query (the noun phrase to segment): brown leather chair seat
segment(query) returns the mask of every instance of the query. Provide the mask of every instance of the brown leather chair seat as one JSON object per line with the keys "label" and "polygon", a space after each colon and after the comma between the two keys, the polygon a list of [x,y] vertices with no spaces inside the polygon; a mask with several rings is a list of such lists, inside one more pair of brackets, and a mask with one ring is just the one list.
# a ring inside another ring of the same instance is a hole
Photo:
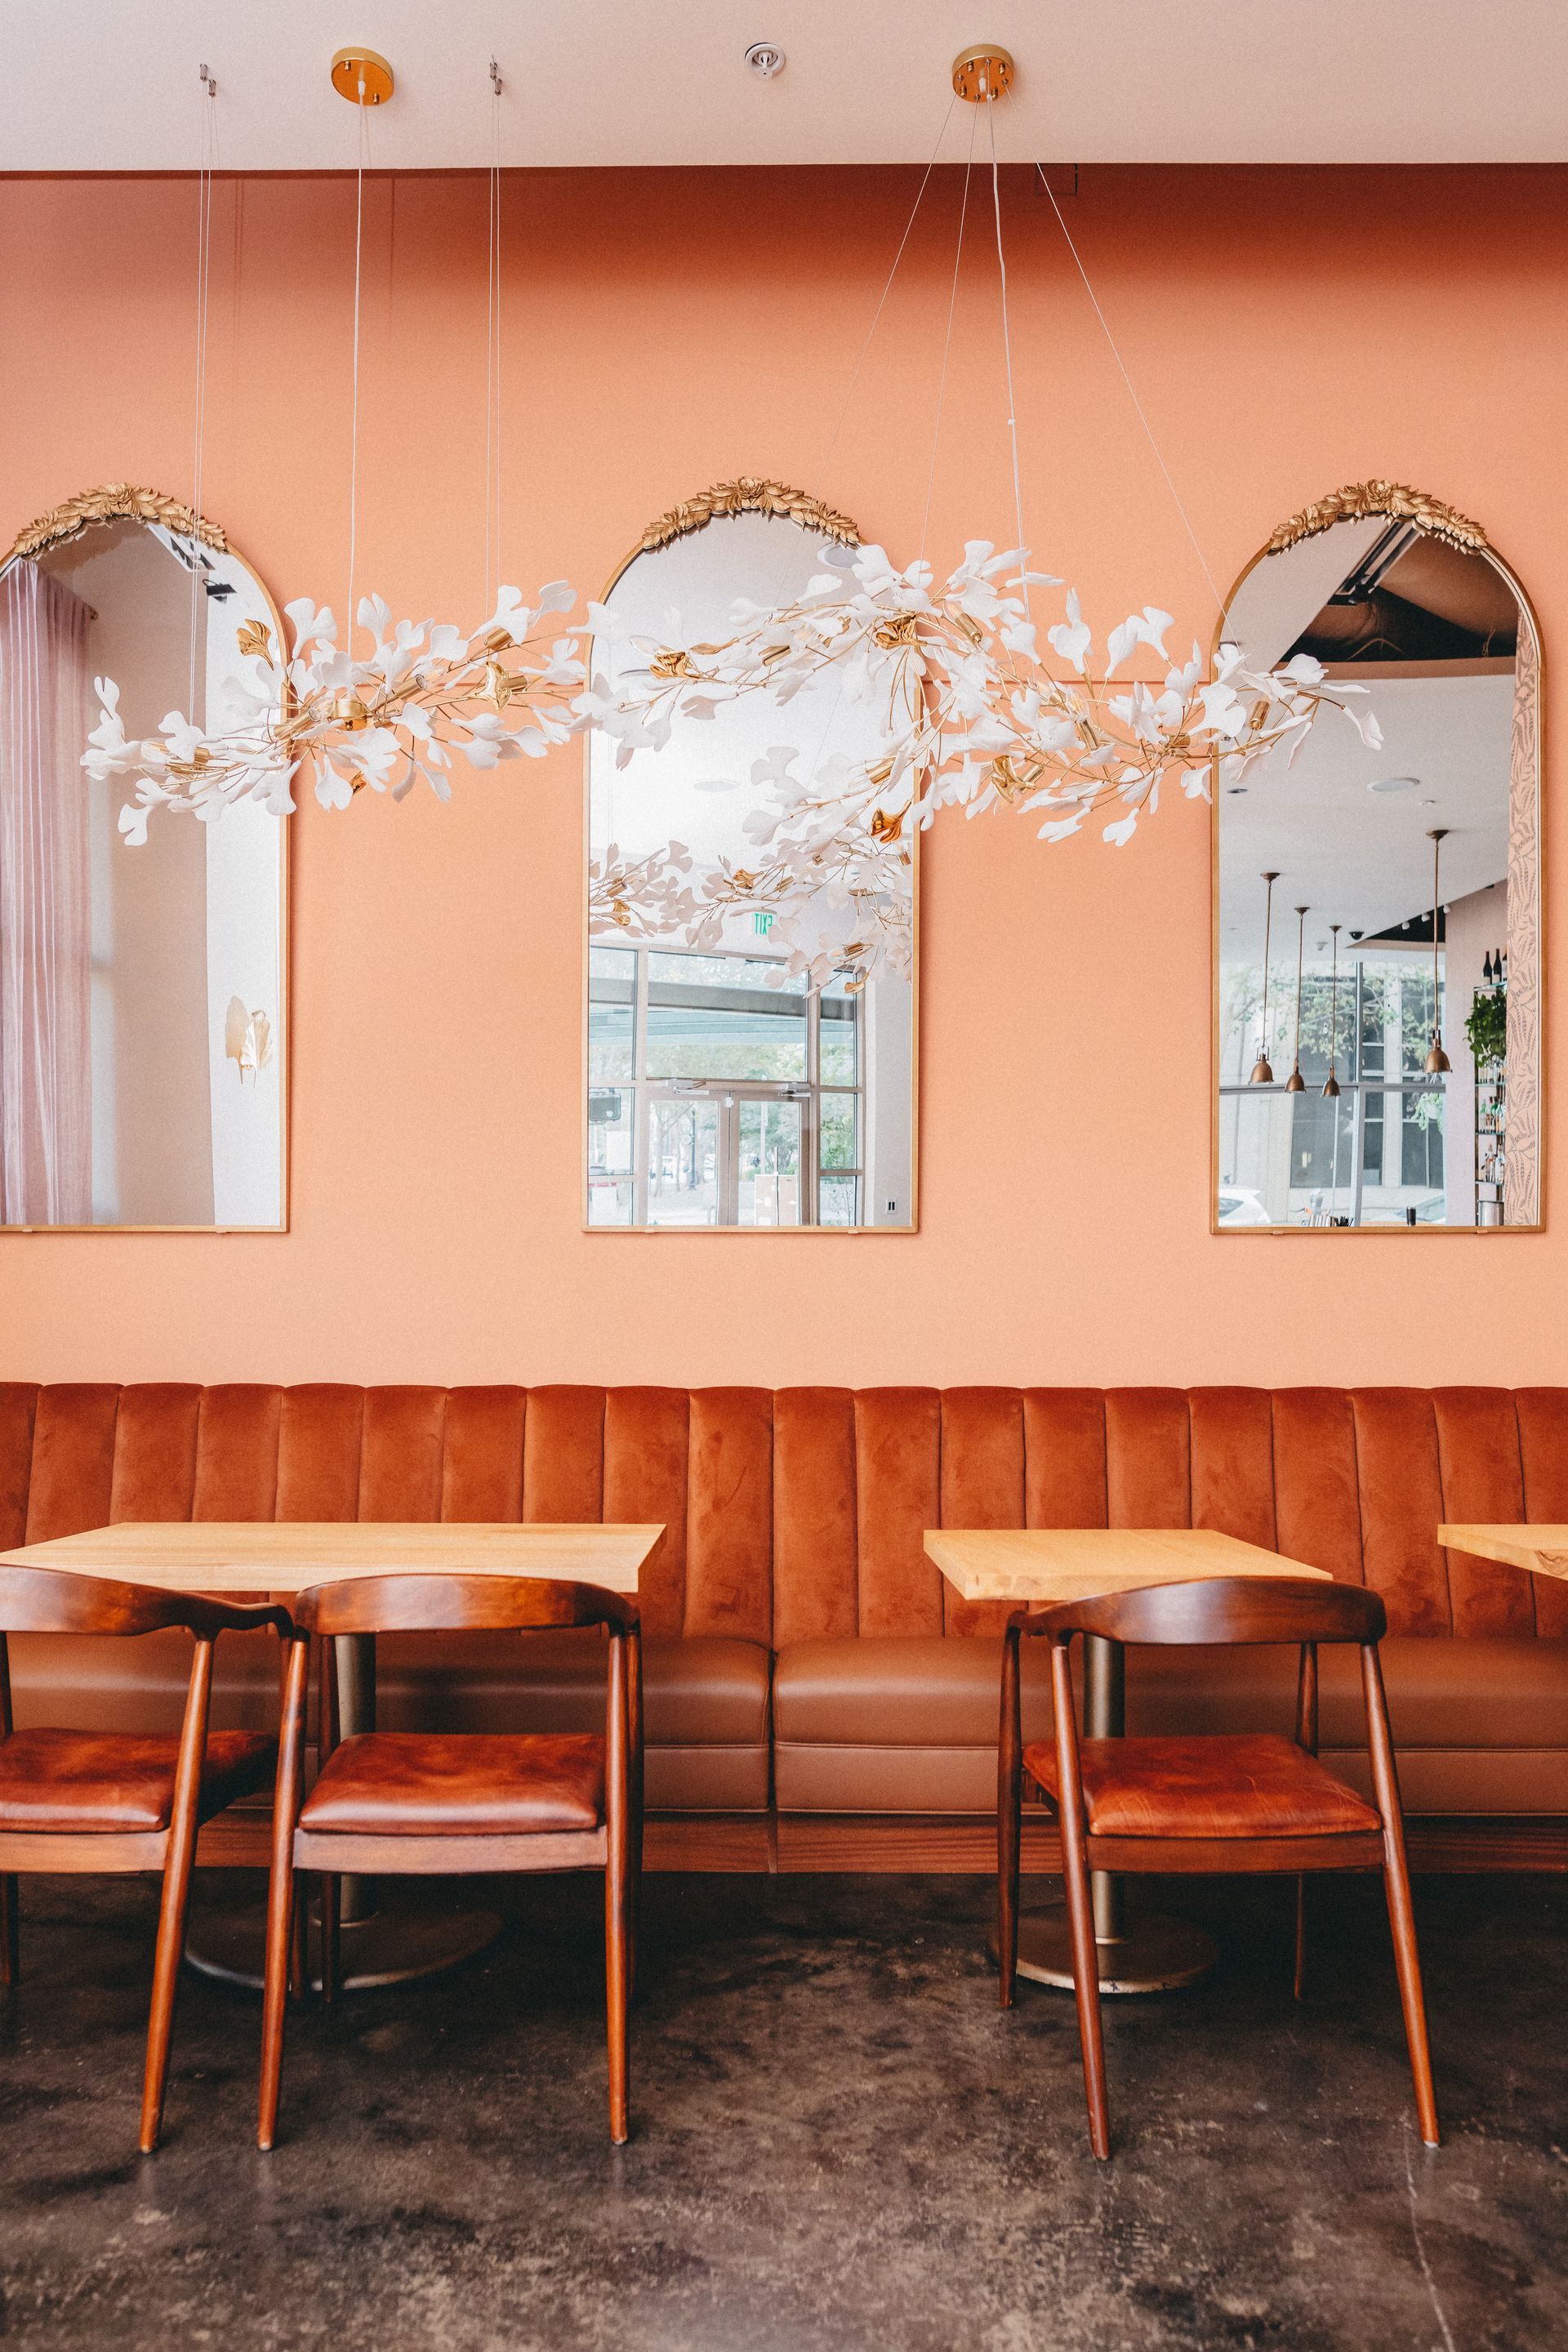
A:
{"label": "brown leather chair seat", "polygon": [[[1292,1739],[1279,1734],[1242,1734],[1189,1738],[1143,1737],[1081,1741],[1079,1749],[1088,1830],[1091,1834],[1143,1838],[1261,1838],[1378,1832],[1379,1813]],[[1053,1801],[1058,1789],[1055,1745],[1036,1742],[1024,1748],[1024,1769]]]}
{"label": "brown leather chair seat", "polygon": [[[40,1727],[17,1731],[0,1740],[0,1830],[8,1832],[156,1832],[168,1827],[172,1815],[178,1742],[173,1738]],[[204,1820],[270,1782],[275,1766],[278,1742],[269,1736],[247,1732],[209,1733],[199,1806]]]}
{"label": "brown leather chair seat", "polygon": [[604,1816],[605,1747],[603,1735],[376,1733],[350,1738],[334,1749],[304,1802],[299,1817],[301,1830],[379,1835],[492,1836],[596,1829]]}
{"label": "brown leather chair seat", "polygon": [[[1568,1814],[1568,1642],[1562,1637],[1385,1637],[1380,1652],[1406,1815]],[[1127,1727],[1131,1734],[1275,1731],[1292,1718],[1296,1666],[1292,1653],[1271,1647],[1219,1649],[1198,1646],[1128,1651]],[[1364,1792],[1369,1790],[1359,1666],[1353,1652],[1327,1645],[1320,1653],[1321,1755],[1331,1769]]]}

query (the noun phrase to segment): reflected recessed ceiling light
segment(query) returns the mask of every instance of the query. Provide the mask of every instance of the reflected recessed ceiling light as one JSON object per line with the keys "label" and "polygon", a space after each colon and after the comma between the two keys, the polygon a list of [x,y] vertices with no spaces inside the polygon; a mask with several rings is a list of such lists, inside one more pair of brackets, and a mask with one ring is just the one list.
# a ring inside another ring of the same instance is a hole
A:
{"label": "reflected recessed ceiling light", "polygon": [[774,77],[782,70],[785,63],[785,55],[776,43],[769,41],[760,41],[752,45],[745,53],[745,61],[756,76],[764,80]]}
{"label": "reflected recessed ceiling light", "polygon": [[1369,782],[1367,788],[1369,792],[1379,793],[1392,793],[1415,789],[1421,781],[1412,776],[1393,776]]}
{"label": "reflected recessed ceiling light", "polygon": [[1229,796],[1240,796],[1245,794],[1248,788],[1244,785],[1233,785],[1226,788]]}

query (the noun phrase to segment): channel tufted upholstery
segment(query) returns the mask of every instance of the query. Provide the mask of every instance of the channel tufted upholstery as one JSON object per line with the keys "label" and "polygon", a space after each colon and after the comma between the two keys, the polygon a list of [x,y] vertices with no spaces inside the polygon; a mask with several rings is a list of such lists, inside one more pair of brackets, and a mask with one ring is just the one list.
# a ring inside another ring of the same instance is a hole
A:
{"label": "channel tufted upholstery", "polygon": [[[1382,1592],[1391,1619],[1384,1656],[1410,1811],[1568,1812],[1568,1587],[1441,1550],[1440,1519],[1568,1519],[1568,1389],[668,1389],[0,1384],[0,1549],[122,1519],[658,1519],[668,1528],[643,1580],[650,1808],[754,1813],[984,1811],[993,1802],[996,1670],[1005,1605],[963,1603],[923,1555],[928,1526],[1207,1526],[1268,1546]],[[592,1638],[563,1633],[526,1646],[486,1635],[459,1649],[388,1636],[380,1654],[384,1729],[590,1729],[602,1665]],[[82,1664],[92,1644],[15,1642],[18,1722],[65,1719],[172,1730],[183,1692],[184,1650],[154,1637]],[[1163,1653],[1130,1661],[1130,1730],[1277,1731],[1289,1708],[1271,1657]],[[275,1661],[264,1639],[235,1638],[214,1721],[264,1731],[276,1716]],[[1356,1748],[1360,1731],[1325,1668],[1325,1755]],[[1027,1738],[1049,1736],[1048,1695],[1026,1694]]]}

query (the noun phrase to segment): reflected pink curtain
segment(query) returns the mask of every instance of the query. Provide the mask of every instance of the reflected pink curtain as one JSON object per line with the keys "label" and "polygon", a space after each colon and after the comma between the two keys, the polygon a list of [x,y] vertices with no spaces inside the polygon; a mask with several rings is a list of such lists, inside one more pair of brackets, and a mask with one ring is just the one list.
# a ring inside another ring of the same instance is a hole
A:
{"label": "reflected pink curtain", "polygon": [[91,1219],[89,787],[80,764],[87,732],[89,609],[78,596],[25,560],[0,574],[0,1213],[6,1223],[88,1223]]}

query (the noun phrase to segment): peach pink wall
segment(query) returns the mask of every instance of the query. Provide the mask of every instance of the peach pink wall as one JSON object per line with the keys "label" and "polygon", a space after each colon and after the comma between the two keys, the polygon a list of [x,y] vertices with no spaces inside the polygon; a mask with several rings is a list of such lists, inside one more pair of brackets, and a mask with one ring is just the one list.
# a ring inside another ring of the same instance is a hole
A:
{"label": "peach pink wall", "polygon": [[[1318,1242],[1208,1234],[1208,813],[1177,802],[1119,854],[1089,841],[1048,850],[1006,816],[940,828],[925,865],[921,1231],[910,1238],[585,1237],[579,1230],[580,752],[430,802],[296,820],[292,1217],[286,1238],[55,1237],[0,1239],[0,1373],[49,1377],[728,1381],[1557,1381],[1568,1374],[1568,1090],[1556,1084],[1568,1016],[1555,811],[1568,656],[1568,316],[1560,299],[1568,194],[1557,172],[1089,172],[1069,216],[1215,576],[1224,585],[1279,518],[1345,480],[1384,474],[1422,485],[1483,520],[1539,603],[1547,656],[1549,1022],[1545,1234]],[[906,558],[919,543],[958,177],[937,179],[837,441],[832,429],[916,184],[909,171],[518,175],[507,186],[508,574],[528,586],[562,572],[593,593],[647,520],[682,495],[742,470],[805,484]],[[118,478],[188,490],[195,189],[189,182],[0,182],[0,538],[75,488]],[[343,595],[351,184],[277,178],[219,188],[205,502],[282,599]],[[478,615],[482,555],[484,184],[435,176],[370,189],[360,576],[403,611]],[[1149,595],[1207,637],[1213,602],[1043,199],[1006,174],[1029,532],[1104,625]],[[944,561],[965,531],[1011,535],[993,264],[979,215],[951,375],[930,546]]]}

